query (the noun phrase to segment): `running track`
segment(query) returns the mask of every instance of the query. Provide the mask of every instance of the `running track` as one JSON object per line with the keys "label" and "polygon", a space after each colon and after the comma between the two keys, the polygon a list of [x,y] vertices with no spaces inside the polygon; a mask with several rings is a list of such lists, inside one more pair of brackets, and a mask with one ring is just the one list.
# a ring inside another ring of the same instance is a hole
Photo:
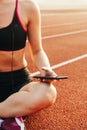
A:
{"label": "running track", "polygon": [[[52,106],[33,115],[27,117],[26,126],[28,130],[87,130],[87,11],[83,11],[79,10],[80,11],[41,11],[42,17],[42,27],[41,25],[42,31],[42,38],[44,50],[45,50],[49,58],[52,67],[58,75],[67,75],[69,78],[66,80],[59,81],[54,83],[58,92],[56,103]],[[29,56],[27,55],[30,55],[27,49],[26,51],[26,59],[29,60],[29,68],[33,74],[38,74],[38,73]]]}

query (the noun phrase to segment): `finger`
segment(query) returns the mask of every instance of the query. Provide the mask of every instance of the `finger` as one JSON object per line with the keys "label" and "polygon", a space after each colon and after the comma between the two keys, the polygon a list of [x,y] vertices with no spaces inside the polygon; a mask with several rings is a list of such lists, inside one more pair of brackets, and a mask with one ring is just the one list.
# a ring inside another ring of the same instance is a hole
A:
{"label": "finger", "polygon": [[43,70],[47,72],[51,72],[52,70],[50,68],[46,67],[42,67],[42,71]]}

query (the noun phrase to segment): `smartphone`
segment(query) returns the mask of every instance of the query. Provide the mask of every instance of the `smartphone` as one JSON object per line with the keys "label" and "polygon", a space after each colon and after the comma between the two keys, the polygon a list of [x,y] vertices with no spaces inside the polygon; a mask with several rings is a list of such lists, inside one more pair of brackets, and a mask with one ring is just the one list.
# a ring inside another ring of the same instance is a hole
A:
{"label": "smartphone", "polygon": [[58,80],[67,79],[69,77],[67,76],[60,76],[56,77],[48,76],[33,76],[33,78],[39,79],[44,80],[42,79],[49,80]]}

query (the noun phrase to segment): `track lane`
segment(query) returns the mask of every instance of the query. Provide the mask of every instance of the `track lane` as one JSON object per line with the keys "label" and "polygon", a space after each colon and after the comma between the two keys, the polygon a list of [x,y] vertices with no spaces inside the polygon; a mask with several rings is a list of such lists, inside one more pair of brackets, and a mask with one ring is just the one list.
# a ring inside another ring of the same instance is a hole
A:
{"label": "track lane", "polygon": [[[28,116],[27,119],[27,126],[28,130],[75,130],[86,130],[87,128],[87,99],[86,101],[87,95],[87,59],[86,57],[74,62],[60,67],[55,69],[55,72],[59,75],[68,75],[69,77],[69,79],[68,80],[64,80],[57,82],[54,83],[56,87],[58,92],[58,96],[55,104],[49,108],[46,109],[41,111],[41,112],[34,114],[36,115]],[[55,66],[53,65],[58,64],[65,62],[64,61],[72,59],[82,55],[87,54],[87,33],[85,32],[81,33],[78,33],[74,35],[67,35],[65,36],[48,39],[43,40],[43,46],[51,62],[51,66]],[[66,21],[65,16],[66,15],[60,15],[60,19],[58,17],[56,18],[55,19],[59,20],[59,23],[67,22],[71,21],[70,17],[71,17],[69,14]],[[77,15],[74,12],[72,20],[74,21],[77,19],[81,20],[83,17],[82,15]],[[51,17],[47,17],[47,21],[51,21],[51,25],[55,23],[54,18],[54,16],[49,16]],[[30,70],[33,72],[37,71],[36,70],[34,66],[28,57],[29,62],[31,65],[31,66]],[[50,23],[44,23],[44,25],[48,25]],[[87,18],[84,13],[84,19]],[[27,54],[29,54],[29,52],[27,49]],[[75,14],[75,18],[74,15],[74,13]]]}
{"label": "track lane", "polygon": [[[47,109],[43,110],[40,112],[34,115],[28,117],[29,129],[28,130],[65,130],[73,130],[71,129],[78,130],[86,130],[86,122],[87,116],[86,118],[87,111],[86,107],[87,101],[86,99],[87,89],[86,85],[87,81],[87,76],[85,76],[85,72],[87,72],[86,64],[87,60],[85,59],[83,59],[78,62],[74,62],[73,64],[68,64],[68,65],[55,70],[59,75],[65,75],[65,74],[69,76],[69,78],[68,80],[58,81],[60,82],[55,82],[55,85],[57,89],[58,93],[58,95],[56,103],[51,107]],[[80,69],[77,69],[78,68]],[[78,84],[79,83],[81,84]]]}
{"label": "track lane", "polygon": [[[82,10],[75,12],[77,11],[73,11],[73,10],[68,13],[68,11],[61,12],[63,11],[59,12],[59,10],[57,11],[56,12],[57,15],[55,17],[55,10],[53,14],[54,15],[46,15],[46,17],[44,12],[44,16],[43,14],[41,18],[42,20],[42,26],[46,26],[50,24],[50,25],[57,24],[71,23],[74,22],[72,23],[79,21],[87,21],[87,11],[82,11]],[[45,11],[49,13],[48,14],[52,13],[49,11]]]}

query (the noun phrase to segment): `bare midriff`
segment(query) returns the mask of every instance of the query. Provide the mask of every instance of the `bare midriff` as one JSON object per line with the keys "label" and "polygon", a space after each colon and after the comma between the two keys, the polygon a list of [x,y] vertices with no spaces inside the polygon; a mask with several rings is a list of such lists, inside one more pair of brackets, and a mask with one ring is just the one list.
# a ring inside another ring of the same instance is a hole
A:
{"label": "bare midriff", "polygon": [[0,51],[0,72],[6,72],[14,70],[17,70],[23,68],[27,66],[27,61],[26,63],[25,56],[24,49],[20,49],[22,50],[12,51],[14,52],[10,51]]}

